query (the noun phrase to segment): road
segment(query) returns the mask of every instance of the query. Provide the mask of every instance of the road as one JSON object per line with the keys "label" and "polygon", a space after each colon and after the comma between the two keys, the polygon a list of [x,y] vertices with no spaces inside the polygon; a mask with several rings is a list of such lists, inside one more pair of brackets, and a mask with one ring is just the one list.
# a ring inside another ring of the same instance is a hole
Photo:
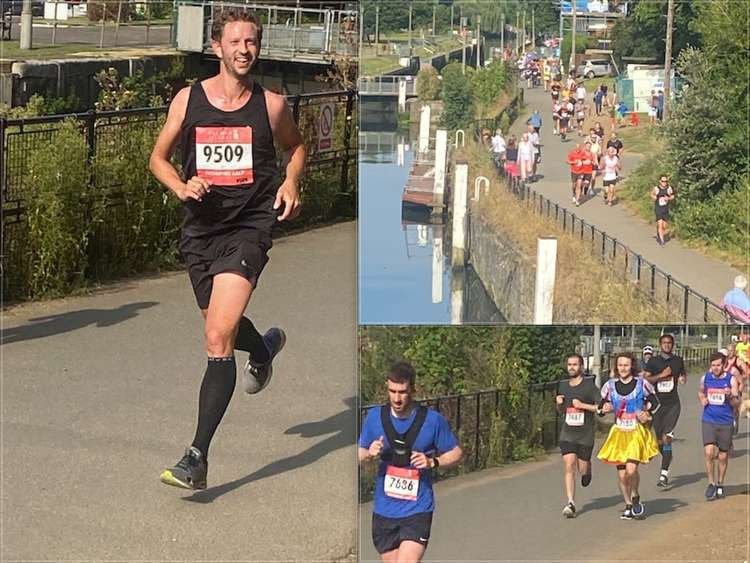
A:
{"label": "road", "polygon": [[[686,518],[704,508],[706,481],[700,437],[700,411],[697,402],[697,384],[700,373],[691,372],[687,385],[681,387],[682,413],[677,427],[671,471],[673,488],[662,493],[656,486],[660,467],[660,457],[641,468],[641,495],[646,507],[647,518],[643,521],[623,522],[618,518],[624,506],[616,481],[616,470],[598,461],[593,462],[593,482],[584,490],[578,484],[576,494],[579,513],[577,519],[567,520],[561,514],[565,501],[562,466],[559,454],[552,454],[542,460],[478,472],[440,482],[436,486],[436,508],[430,540],[425,561],[492,560],[609,560],[623,556],[632,561],[653,559],[648,552],[628,552],[620,542],[625,527],[640,531],[632,538],[637,541],[649,530],[658,530],[678,518]],[[743,420],[739,437],[735,442],[736,452],[730,462],[726,489],[729,496],[748,494],[748,449],[750,445],[748,420]],[[361,504],[360,561],[377,561],[377,555],[372,546],[370,525],[372,503]],[[733,512],[732,519],[743,530],[748,518],[747,503],[743,503],[745,514]],[[727,552],[720,550],[708,560],[727,560]],[[704,553],[695,553],[694,557],[704,560]],[[728,498],[720,502],[735,503],[736,499]],[[708,532],[704,530],[693,530],[700,536]],[[744,543],[744,535],[735,537]]]}
{"label": "road", "polygon": [[[577,208],[571,203],[570,169],[566,162],[567,155],[573,148],[577,135],[571,134],[566,143],[552,133],[551,97],[540,88],[525,89],[524,96],[527,111],[511,126],[511,132],[519,136],[525,129],[526,119],[534,109],[539,109],[543,119],[543,126],[540,133],[543,159],[538,174],[544,178],[530,185],[533,189],[572,211],[579,217],[602,230],[648,260],[680,282],[689,286],[718,304],[726,292],[733,287],[734,277],[742,272],[725,263],[694,250],[688,248],[676,239],[670,240],[664,248],[655,243],[655,223],[648,223],[622,205],[616,204],[611,208],[606,206],[601,196],[589,200]],[[628,152],[626,143],[623,163],[624,177],[637,166],[638,157]],[[605,129],[607,140],[610,133],[608,117],[602,116],[601,122]],[[597,181],[597,191],[602,187],[600,177]],[[654,184],[658,179],[658,171],[654,171]]]}
{"label": "road", "polygon": [[[55,35],[55,44],[73,43],[100,46],[101,26],[67,25],[63,22],[59,22]],[[141,47],[145,45],[146,27],[121,25],[117,33],[117,40],[115,44],[115,25],[106,25],[104,33],[104,47],[122,46]],[[150,26],[148,46],[166,46],[170,44],[171,38],[171,26],[162,24]],[[33,46],[51,45],[53,29],[51,24],[34,22],[32,33]],[[20,17],[16,16],[13,21],[12,38],[17,41],[20,36]]]}
{"label": "road", "polygon": [[356,515],[355,408],[356,383],[355,224],[351,221],[276,240],[270,260],[249,307],[249,315],[263,331],[273,323],[286,329],[289,343],[274,364],[274,380],[259,396],[244,395],[239,385],[211,448],[208,490],[194,494],[159,483],[161,469],[178,461],[194,434],[199,386],[205,369],[201,319],[185,272],[126,281],[86,296],[19,306],[5,313],[2,351],[2,560],[329,560],[345,556],[354,548]]}

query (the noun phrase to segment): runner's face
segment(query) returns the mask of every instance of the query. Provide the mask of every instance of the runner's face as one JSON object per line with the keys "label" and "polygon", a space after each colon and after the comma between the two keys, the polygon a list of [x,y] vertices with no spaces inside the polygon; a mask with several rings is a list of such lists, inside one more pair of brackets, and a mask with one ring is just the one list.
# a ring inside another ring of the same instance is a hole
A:
{"label": "runner's face", "polygon": [[710,370],[714,376],[719,376],[722,374],[724,366],[724,360],[720,359],[711,361]]}
{"label": "runner's face", "polygon": [[674,344],[671,338],[664,338],[660,340],[660,345],[661,351],[665,353],[666,354],[671,354],[673,349]]}
{"label": "runner's face", "polygon": [[220,42],[213,42],[214,52],[221,60],[229,74],[237,78],[248,75],[258,56],[260,45],[255,24],[248,22],[237,21],[225,23],[222,37]]}
{"label": "runner's face", "polygon": [[410,386],[408,382],[398,383],[387,379],[387,386],[389,401],[394,412],[398,414],[406,411],[411,403],[411,395],[413,390]]}
{"label": "runner's face", "polygon": [[621,379],[625,379],[631,375],[631,367],[632,363],[630,358],[624,357],[619,357],[617,360],[617,369],[618,375]]}
{"label": "runner's face", "polygon": [[581,372],[581,366],[579,358],[575,357],[571,357],[567,359],[567,372],[571,378],[579,376]]}

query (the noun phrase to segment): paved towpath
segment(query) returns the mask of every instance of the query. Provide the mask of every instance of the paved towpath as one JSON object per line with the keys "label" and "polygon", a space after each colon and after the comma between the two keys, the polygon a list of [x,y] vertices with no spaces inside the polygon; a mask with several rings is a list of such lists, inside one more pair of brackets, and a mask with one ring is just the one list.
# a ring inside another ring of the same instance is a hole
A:
{"label": "paved towpath", "polygon": [[[721,261],[688,248],[676,239],[669,240],[665,247],[660,247],[655,240],[655,223],[648,223],[619,203],[607,208],[600,191],[602,184],[601,176],[597,180],[597,195],[576,208],[571,201],[570,168],[566,163],[567,154],[572,150],[576,140],[584,138],[570,133],[566,142],[562,142],[559,136],[553,135],[553,122],[551,114],[551,96],[539,87],[525,90],[526,112],[511,126],[511,132],[519,136],[525,129],[525,121],[534,109],[539,109],[543,120],[540,136],[543,159],[538,171],[542,179],[532,184],[533,189],[566,208],[632,249],[680,282],[689,286],[718,304],[727,290],[733,287],[733,279],[740,271]],[[623,164],[623,176],[638,165],[638,157],[629,152],[626,143]],[[608,139],[611,132],[608,117],[603,115],[601,121]],[[659,171],[655,170],[653,181],[657,183]]]}
{"label": "paved towpath", "polygon": [[348,222],[276,240],[248,313],[262,330],[276,323],[287,331],[288,345],[274,364],[274,380],[260,395],[246,396],[239,385],[210,450],[209,489],[195,494],[159,483],[160,470],[178,460],[194,435],[198,391],[205,366],[201,320],[186,274],[182,272],[124,282],[88,296],[20,306],[4,313],[2,368],[2,560],[329,560],[345,556],[354,548],[356,515],[355,406],[356,385],[355,224]]}

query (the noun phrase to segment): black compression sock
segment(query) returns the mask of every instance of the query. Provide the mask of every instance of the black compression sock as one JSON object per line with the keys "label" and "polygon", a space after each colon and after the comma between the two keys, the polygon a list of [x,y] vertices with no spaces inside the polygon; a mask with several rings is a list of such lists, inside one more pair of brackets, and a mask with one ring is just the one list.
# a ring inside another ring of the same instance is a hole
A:
{"label": "black compression sock", "polygon": [[205,374],[201,386],[199,398],[199,413],[196,433],[192,445],[199,449],[207,459],[210,442],[226,410],[234,391],[236,379],[236,363],[234,357],[213,358],[209,356]]}
{"label": "black compression sock", "polygon": [[262,336],[256,329],[250,319],[244,316],[240,319],[239,326],[234,348],[249,353],[254,364],[263,364],[269,361],[270,357]]}
{"label": "black compression sock", "polygon": [[662,455],[661,470],[668,470],[672,460],[672,444],[665,444],[660,448],[662,451]]}

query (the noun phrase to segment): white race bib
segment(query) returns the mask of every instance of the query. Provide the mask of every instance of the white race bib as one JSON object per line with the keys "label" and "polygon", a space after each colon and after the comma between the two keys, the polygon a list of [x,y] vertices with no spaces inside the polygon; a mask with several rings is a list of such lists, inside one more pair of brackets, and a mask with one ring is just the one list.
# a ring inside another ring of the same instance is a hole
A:
{"label": "white race bib", "polygon": [[616,424],[619,429],[625,431],[632,431],[636,429],[637,423],[636,413],[623,413],[620,417],[616,418]]}
{"label": "white race bib", "polygon": [[214,126],[210,127],[196,127],[196,174],[215,185],[230,185],[251,184],[253,180],[252,132],[251,126]]}
{"label": "white race bib", "polygon": [[662,380],[657,382],[657,391],[662,393],[671,392],[674,388],[674,379],[671,375],[669,379]]}
{"label": "white race bib", "polygon": [[389,465],[387,468],[384,483],[384,491],[387,496],[404,500],[416,501],[419,485],[419,469],[401,468]]}
{"label": "white race bib", "polygon": [[709,404],[714,405],[722,405],[725,403],[726,391],[724,388],[708,388],[707,391],[707,397]]}
{"label": "white race bib", "polygon": [[664,196],[658,198],[658,202],[659,206],[666,206],[668,202],[668,198]]}
{"label": "white race bib", "polygon": [[570,407],[566,409],[565,423],[570,426],[579,427],[584,425],[584,411],[573,407]]}

